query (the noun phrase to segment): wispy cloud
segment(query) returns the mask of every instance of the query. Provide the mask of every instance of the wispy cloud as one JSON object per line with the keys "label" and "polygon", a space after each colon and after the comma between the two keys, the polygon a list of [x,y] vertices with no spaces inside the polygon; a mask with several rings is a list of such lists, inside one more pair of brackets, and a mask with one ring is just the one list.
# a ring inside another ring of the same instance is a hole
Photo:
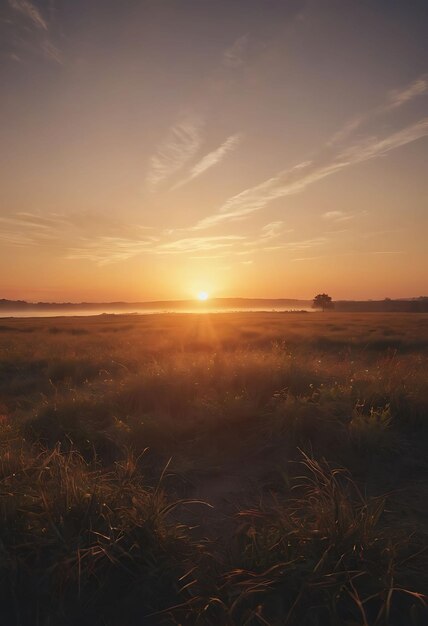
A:
{"label": "wispy cloud", "polygon": [[262,209],[269,203],[284,196],[293,194],[302,190],[309,184],[327,176],[347,165],[340,162],[313,170],[312,162],[304,162],[288,170],[283,171],[256,186],[247,189],[227,200],[215,214],[199,221],[193,228],[199,230],[211,227],[226,222],[239,220],[253,213]]}
{"label": "wispy cloud", "polygon": [[81,213],[69,216],[54,214],[43,215],[22,212],[0,218],[0,242],[16,247],[37,246],[46,247],[69,260],[85,260],[101,265],[105,265],[123,261],[142,254],[157,255],[190,255],[190,258],[207,259],[227,258],[240,263],[255,254],[285,249],[292,251],[303,250],[318,246],[327,241],[325,236],[288,242],[284,238],[293,230],[285,229],[282,221],[269,222],[252,234],[229,234],[214,236],[194,236],[181,238],[177,240],[171,239],[172,233],[155,231],[151,228],[133,224],[122,223],[104,216]]}
{"label": "wispy cloud", "polygon": [[231,46],[225,50],[223,57],[223,61],[224,65],[228,67],[235,68],[242,66],[244,64],[245,54],[248,47],[249,39],[249,34],[247,33],[237,38]]}
{"label": "wispy cloud", "polygon": [[[262,227],[256,236],[226,234],[213,236],[192,236],[168,241],[175,232],[147,234],[144,228],[133,225],[126,225],[99,218],[92,221],[78,216],[66,217],[54,214],[45,216],[24,212],[0,218],[3,229],[2,240],[6,240],[13,245],[44,245],[44,243],[68,250],[66,257],[72,259],[86,259],[102,264],[125,260],[142,253],[159,254],[193,254],[213,252],[220,256],[238,257],[282,249],[292,252],[311,250],[328,243],[326,236],[288,241],[283,237],[290,231],[285,230],[282,221],[269,222]],[[232,197],[214,215],[199,222],[192,230],[201,230],[210,226],[239,219],[264,208],[269,202],[301,191],[318,181],[354,164],[385,155],[395,149],[428,135],[428,117],[382,138],[371,137],[351,145],[336,156],[332,162],[315,161],[302,163]],[[338,210],[325,212],[324,219],[330,222],[346,221],[354,216]],[[378,251],[383,254],[392,254],[396,251]],[[86,233],[91,229],[91,237]]]}
{"label": "wispy cloud", "polygon": [[231,256],[239,257],[268,252],[269,253],[276,251],[295,252],[310,250],[327,245],[330,241],[328,237],[322,236],[289,241],[285,241],[283,236],[293,231],[286,230],[278,233],[277,236],[282,238],[273,245],[269,242],[270,237],[261,237],[252,239],[250,238],[243,242],[241,246],[237,247],[233,250],[225,252],[224,256]]}
{"label": "wispy cloud", "polygon": [[403,89],[390,92],[388,100],[389,100],[389,108],[396,108],[401,106],[417,97],[427,93],[428,91],[428,82],[427,75],[422,75]]}
{"label": "wispy cloud", "polygon": [[21,14],[30,21],[37,28],[47,31],[48,29],[48,25],[46,21],[37,7],[28,0],[9,0],[10,7]]}
{"label": "wispy cloud", "polygon": [[316,256],[298,257],[297,257],[291,260],[294,262],[298,262],[311,261],[321,259],[323,258],[327,258],[327,255],[314,255]]}
{"label": "wispy cloud", "polygon": [[309,239],[298,240],[287,243],[284,247],[291,251],[298,251],[310,249],[327,244],[329,240],[327,237],[321,236],[320,237],[308,238]]}
{"label": "wispy cloud", "polygon": [[374,119],[379,116],[384,115],[401,107],[418,97],[428,93],[428,82],[427,75],[425,74],[420,76],[404,87],[390,91],[384,102],[378,106],[364,114],[357,116],[350,120],[340,129],[333,135],[327,143],[330,147],[343,142],[359,128],[369,121]]}
{"label": "wispy cloud", "polygon": [[[279,237],[283,231],[283,221],[274,221],[276,222],[271,222],[262,227],[261,232],[261,239],[265,241]],[[291,231],[286,231],[289,232]]]}
{"label": "wispy cloud", "polygon": [[224,223],[241,219],[264,208],[272,201],[304,191],[307,187],[352,165],[383,156],[398,148],[422,138],[428,136],[428,117],[381,138],[371,136],[352,143],[340,152],[328,159],[323,155],[312,161],[302,163],[289,170],[282,171],[258,185],[251,187],[232,197],[214,214],[199,221],[192,229],[200,230],[212,227]]}
{"label": "wispy cloud", "polygon": [[[218,239],[221,245],[215,255],[200,255],[191,258],[217,259],[225,258],[243,263],[249,263],[253,261],[246,259],[242,261],[241,258],[267,252],[271,252],[279,250],[296,250],[305,249],[322,244],[327,241],[327,237],[319,237],[311,239],[300,240],[289,242],[284,239],[285,236],[293,232],[293,229],[284,229],[284,225],[282,221],[268,223],[260,229],[258,233],[250,235],[211,237],[200,237],[187,239],[184,241],[202,241],[204,246],[207,240],[210,246],[210,240],[216,241]],[[170,247],[176,252],[175,248],[170,243]],[[227,245],[222,245],[225,241]]]}
{"label": "wispy cloud", "polygon": [[160,254],[169,254],[216,250],[230,247],[245,239],[245,236],[226,235],[224,236],[200,237],[193,237],[185,238],[175,241],[162,244],[157,247],[156,251]]}
{"label": "wispy cloud", "polygon": [[198,116],[191,115],[184,118],[170,128],[166,136],[159,145],[155,153],[151,158],[149,164],[149,169],[146,179],[148,187],[151,191],[155,191],[161,183],[179,171],[191,159],[196,155],[201,143],[203,122]]}
{"label": "wispy cloud", "polygon": [[370,250],[355,250],[351,251],[339,253],[334,253],[312,256],[298,257],[291,260],[297,262],[309,261],[323,259],[346,257],[352,256],[371,255],[398,255],[405,254],[405,251],[389,250],[384,251]]}
{"label": "wispy cloud", "polygon": [[20,63],[22,60],[20,56],[13,52],[12,52],[7,55],[7,56],[9,59],[18,63]]}
{"label": "wispy cloud", "polygon": [[354,118],[350,120],[341,128],[332,135],[326,143],[327,147],[332,147],[343,142],[345,140],[355,131],[356,131],[359,127],[365,120],[366,116],[361,115]]}
{"label": "wispy cloud", "polygon": [[2,245],[17,247],[24,247],[36,245],[39,243],[29,234],[20,233],[12,229],[5,227],[0,232],[0,240],[2,243]]}
{"label": "wispy cloud", "polygon": [[54,42],[55,38],[55,25],[52,21],[52,10],[49,21],[45,16],[40,8],[29,0],[8,0],[7,5],[9,13],[7,19],[3,21],[3,36],[12,50],[6,54],[8,58],[17,62],[25,62],[27,55],[42,56],[47,60],[63,65],[63,53]]}
{"label": "wispy cloud", "polygon": [[68,227],[68,223],[60,216],[56,215],[42,216],[26,212],[19,212],[17,213],[0,217],[0,240],[3,246],[21,247],[36,246],[44,246],[58,240],[63,229]]}
{"label": "wispy cloud", "polygon": [[87,260],[92,261],[99,265],[105,265],[129,259],[145,252],[152,247],[155,239],[150,237],[144,240],[107,236],[100,236],[93,239],[81,238],[79,244],[70,248],[65,257],[74,260]]}
{"label": "wispy cloud", "polygon": [[[201,145],[203,136],[204,118],[196,113],[192,113],[184,116],[171,126],[165,137],[161,141],[149,161],[149,166],[146,181],[147,187],[150,191],[154,192],[167,180],[175,175],[196,156]],[[219,67],[203,81],[204,92],[198,99],[208,105],[214,94],[217,98],[227,87],[230,83],[230,77],[226,78],[227,68],[237,68],[244,64],[245,56],[249,42],[249,33],[240,36],[224,51],[220,67]],[[171,189],[177,189],[205,172],[218,163],[230,152],[235,149],[242,139],[242,135],[237,133],[228,137],[219,147],[202,157],[190,170],[187,176],[175,183]]]}
{"label": "wispy cloud", "polygon": [[368,252],[371,254],[378,255],[396,255],[405,254],[405,252],[403,251],[395,250],[391,251],[389,250],[386,250],[382,251],[372,251]]}
{"label": "wispy cloud", "polygon": [[0,217],[0,240],[2,244],[15,247],[30,246],[42,246],[70,259],[86,259],[101,265],[124,260],[153,248],[159,239],[150,232],[153,229],[136,224],[127,224],[105,216],[85,213],[78,213],[67,216],[53,213],[44,215],[27,212],[21,212]]}
{"label": "wispy cloud", "polygon": [[54,238],[60,234],[63,228],[69,226],[69,222],[61,216],[54,214],[46,216],[42,216],[28,212],[19,212],[17,213],[0,217],[0,222],[3,234],[7,233],[8,237],[4,237],[4,241],[12,242],[21,236],[27,241],[37,244],[41,239]]}
{"label": "wispy cloud", "polygon": [[[402,146],[428,136],[428,116],[414,123],[378,136],[353,134],[359,125],[350,126],[347,141],[322,150],[310,161],[303,162],[290,169],[282,170],[258,184],[247,188],[227,200],[215,212],[179,234],[177,230],[160,230],[154,233],[134,224],[123,224],[105,216],[96,216],[96,220],[84,214],[78,216],[48,215],[26,212],[7,215],[0,219],[2,242],[17,246],[49,245],[70,259],[85,259],[100,264],[122,261],[140,254],[163,255],[196,255],[213,258],[227,257],[241,263],[254,254],[283,250],[296,254],[297,260],[304,260],[330,243],[325,231],[324,236],[290,240],[282,221],[268,221],[255,233],[250,234],[239,227],[238,234],[221,233],[203,237],[205,229],[235,222],[262,210],[271,202],[302,192],[315,183],[356,164],[385,156]],[[194,158],[201,144],[203,124],[201,119],[194,114],[181,119],[170,129],[151,160],[147,182],[152,189],[156,189]],[[230,136],[217,148],[200,159],[190,170],[189,174],[178,186],[202,174],[225,158],[241,142],[241,134]],[[421,94],[426,87],[416,82],[387,99],[390,106],[401,106]],[[322,219],[333,229],[336,223],[348,221],[363,213],[350,213],[339,209],[324,212]],[[376,254],[401,254],[395,250],[366,252]]]}
{"label": "wispy cloud", "polygon": [[415,123],[410,125],[383,138],[371,137],[362,140],[344,150],[338,157],[347,160],[347,164],[354,164],[374,158],[386,155],[391,151],[422,138],[428,135],[428,116]]}
{"label": "wispy cloud", "polygon": [[345,215],[343,211],[335,210],[336,211],[331,211],[325,212],[322,216],[324,219],[329,220],[336,221],[342,219],[344,215]]}
{"label": "wispy cloud", "polygon": [[328,211],[322,214],[322,218],[327,221],[335,223],[339,223],[348,221],[353,220],[357,215],[338,210],[334,210],[332,211]]}
{"label": "wispy cloud", "polygon": [[207,154],[197,163],[191,168],[189,175],[175,185],[172,189],[176,189],[184,185],[205,172],[223,160],[226,155],[238,146],[242,139],[242,134],[238,133],[227,138],[218,148]]}
{"label": "wispy cloud", "polygon": [[45,40],[40,44],[40,48],[44,56],[49,59],[61,65],[63,64],[63,59],[62,54],[58,47],[54,45],[51,41]]}

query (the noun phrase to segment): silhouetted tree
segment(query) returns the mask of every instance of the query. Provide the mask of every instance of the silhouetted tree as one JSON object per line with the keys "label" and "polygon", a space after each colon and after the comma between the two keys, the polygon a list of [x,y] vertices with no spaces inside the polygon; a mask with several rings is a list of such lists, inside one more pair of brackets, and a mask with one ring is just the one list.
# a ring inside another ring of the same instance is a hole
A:
{"label": "silhouetted tree", "polygon": [[322,293],[315,296],[313,300],[313,308],[321,308],[324,312],[326,309],[330,309],[334,308],[334,303],[332,302],[332,298],[327,294],[326,293]]}

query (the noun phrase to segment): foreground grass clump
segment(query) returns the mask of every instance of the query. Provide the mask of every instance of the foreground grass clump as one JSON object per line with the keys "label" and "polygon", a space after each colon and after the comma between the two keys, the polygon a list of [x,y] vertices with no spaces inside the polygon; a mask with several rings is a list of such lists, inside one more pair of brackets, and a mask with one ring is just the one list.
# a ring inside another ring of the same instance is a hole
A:
{"label": "foreground grass clump", "polygon": [[[320,463],[304,455],[299,468],[304,474],[293,481],[293,496],[285,499],[278,493],[264,499],[252,508],[239,511],[236,515],[237,525],[227,556],[228,568],[219,570],[215,555],[210,565],[205,558],[202,570],[192,569],[189,584],[194,592],[188,601],[161,613],[169,616],[167,623],[191,623],[240,625],[265,623],[279,626],[285,624],[321,625],[326,624],[406,624],[410,615],[413,624],[424,624],[426,619],[425,596],[404,585],[424,575],[424,560],[419,558],[424,551],[423,537],[413,537],[410,541],[401,530],[382,525],[386,502],[384,497],[365,497],[345,469],[333,469],[325,462]],[[212,579],[206,589],[207,570]]]}
{"label": "foreground grass clump", "polygon": [[428,421],[427,365],[428,325],[427,315],[238,313],[232,314],[121,316],[3,321],[0,343],[0,622],[18,626],[175,624],[323,626],[329,624],[352,626],[423,626],[428,620],[425,595],[428,589],[428,505]]}
{"label": "foreground grass clump", "polygon": [[30,456],[27,452],[20,468],[14,466],[12,475],[3,467],[0,525],[2,538],[0,569],[2,618],[11,623],[102,623],[113,618],[119,621],[122,610],[136,620],[159,608],[159,598],[176,598],[184,561],[191,557],[193,549],[184,526],[167,521],[173,510],[185,502],[169,501],[160,483],[154,488],[147,488],[132,455],[107,472],[93,464],[88,464],[75,450],[64,454],[58,445],[54,450]]}
{"label": "foreground grass clump", "polygon": [[[239,530],[240,551],[243,566],[230,572],[227,577],[227,585],[232,593],[233,603],[228,607],[236,623],[245,623],[249,620],[263,619],[272,624],[376,623],[381,624],[404,623],[409,613],[422,620],[424,611],[423,597],[401,585],[410,576],[400,564],[422,548],[415,539],[410,547],[402,533],[382,525],[381,520],[385,510],[385,498],[365,498],[348,473],[341,469],[332,470],[328,465],[306,457],[302,464],[306,474],[300,477],[294,487],[298,494],[286,501],[273,500],[254,509],[240,511],[239,516],[243,522]],[[235,590],[240,589],[240,596],[236,598]],[[414,574],[419,571],[416,563]]]}

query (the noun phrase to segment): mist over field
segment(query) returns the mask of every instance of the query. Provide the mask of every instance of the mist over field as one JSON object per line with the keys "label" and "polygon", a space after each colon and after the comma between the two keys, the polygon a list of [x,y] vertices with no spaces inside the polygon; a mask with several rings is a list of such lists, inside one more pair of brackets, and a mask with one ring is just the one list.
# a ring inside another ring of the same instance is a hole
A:
{"label": "mist over field", "polygon": [[[118,315],[117,310],[113,309],[93,309],[89,310],[76,308],[66,313],[56,310],[51,311],[29,312],[25,312],[21,310],[11,310],[6,314],[0,315],[0,319],[3,317],[21,318],[44,317],[58,317],[69,316],[74,317],[108,315]],[[174,314],[189,313],[201,313],[200,309],[196,308],[189,308],[174,310],[166,307],[163,309],[153,309],[129,310],[130,314],[146,315],[168,313]],[[214,309],[207,310],[207,313],[219,313],[228,311],[231,309]],[[299,309],[286,308],[281,312],[303,311]],[[248,309],[231,308],[236,312],[248,311]],[[271,309],[249,309],[255,312],[269,310]],[[308,309],[303,312],[312,312],[312,309]],[[275,311],[281,311],[280,307],[275,309]]]}

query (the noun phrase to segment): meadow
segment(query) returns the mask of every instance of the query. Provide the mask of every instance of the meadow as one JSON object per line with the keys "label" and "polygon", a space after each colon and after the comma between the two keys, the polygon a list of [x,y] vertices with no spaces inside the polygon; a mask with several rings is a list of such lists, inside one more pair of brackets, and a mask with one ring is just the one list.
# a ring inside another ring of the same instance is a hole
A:
{"label": "meadow", "polygon": [[211,314],[120,315],[0,320],[0,623],[10,626],[133,626],[139,624],[230,626],[422,626],[428,622],[425,594],[428,590],[428,314],[299,313],[252,312]]}

